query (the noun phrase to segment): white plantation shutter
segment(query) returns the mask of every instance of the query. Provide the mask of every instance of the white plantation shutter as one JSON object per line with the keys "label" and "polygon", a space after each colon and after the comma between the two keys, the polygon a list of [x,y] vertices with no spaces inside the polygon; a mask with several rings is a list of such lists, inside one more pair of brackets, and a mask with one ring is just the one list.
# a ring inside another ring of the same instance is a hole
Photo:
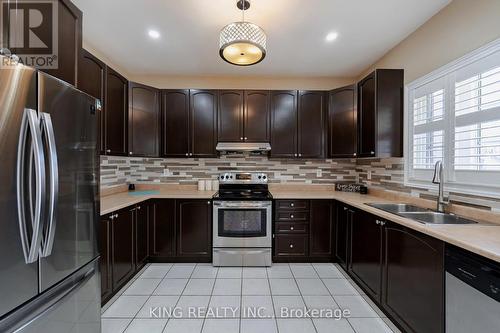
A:
{"label": "white plantation shutter", "polygon": [[443,161],[445,167],[446,183],[452,190],[467,193],[500,194],[500,40],[491,44],[464,57],[455,62],[408,85],[406,156],[408,167],[405,171],[405,180],[410,185],[429,187],[435,163],[439,160]]}

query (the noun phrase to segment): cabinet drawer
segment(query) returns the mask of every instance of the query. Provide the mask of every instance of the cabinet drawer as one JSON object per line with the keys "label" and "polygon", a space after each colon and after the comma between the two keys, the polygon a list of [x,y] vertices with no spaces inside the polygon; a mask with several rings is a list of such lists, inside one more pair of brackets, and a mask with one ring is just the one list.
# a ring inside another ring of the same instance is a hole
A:
{"label": "cabinet drawer", "polygon": [[279,222],[308,222],[309,218],[309,212],[291,211],[276,211],[275,214],[275,220]]}
{"label": "cabinet drawer", "polygon": [[279,210],[308,210],[309,208],[309,201],[307,200],[276,200],[276,209]]}
{"label": "cabinet drawer", "polygon": [[287,235],[279,234],[275,236],[275,256],[307,256],[308,242],[308,235]]}
{"label": "cabinet drawer", "polygon": [[306,223],[293,223],[283,222],[279,222],[275,224],[275,232],[278,233],[289,233],[293,234],[298,233],[308,233],[309,229],[309,225]]}

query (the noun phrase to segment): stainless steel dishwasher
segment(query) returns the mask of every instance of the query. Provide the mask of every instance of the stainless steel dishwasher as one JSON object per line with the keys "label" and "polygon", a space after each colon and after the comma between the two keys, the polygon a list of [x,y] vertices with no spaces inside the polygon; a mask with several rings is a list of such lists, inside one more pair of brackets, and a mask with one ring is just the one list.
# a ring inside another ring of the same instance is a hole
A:
{"label": "stainless steel dishwasher", "polygon": [[500,264],[479,256],[452,246],[448,246],[446,250],[445,262],[446,272],[446,277],[445,281],[446,285],[446,333],[469,333],[473,332],[490,333],[496,333],[500,332]]}

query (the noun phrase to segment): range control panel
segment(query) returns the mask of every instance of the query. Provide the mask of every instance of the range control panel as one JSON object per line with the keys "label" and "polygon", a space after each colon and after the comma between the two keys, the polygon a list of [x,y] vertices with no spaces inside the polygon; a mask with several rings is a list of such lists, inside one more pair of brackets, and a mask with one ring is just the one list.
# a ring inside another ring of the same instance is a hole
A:
{"label": "range control panel", "polygon": [[232,184],[243,184],[241,183],[250,184],[265,184],[268,182],[268,178],[267,174],[263,173],[230,173],[226,173],[220,174],[219,179],[219,183]]}

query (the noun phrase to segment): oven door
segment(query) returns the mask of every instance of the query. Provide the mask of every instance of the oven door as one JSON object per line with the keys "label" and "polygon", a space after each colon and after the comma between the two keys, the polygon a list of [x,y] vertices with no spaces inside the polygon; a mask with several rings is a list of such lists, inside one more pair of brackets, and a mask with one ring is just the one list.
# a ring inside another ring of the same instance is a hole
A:
{"label": "oven door", "polygon": [[213,219],[214,223],[213,232],[213,247],[271,247],[272,201],[215,201],[213,205]]}

